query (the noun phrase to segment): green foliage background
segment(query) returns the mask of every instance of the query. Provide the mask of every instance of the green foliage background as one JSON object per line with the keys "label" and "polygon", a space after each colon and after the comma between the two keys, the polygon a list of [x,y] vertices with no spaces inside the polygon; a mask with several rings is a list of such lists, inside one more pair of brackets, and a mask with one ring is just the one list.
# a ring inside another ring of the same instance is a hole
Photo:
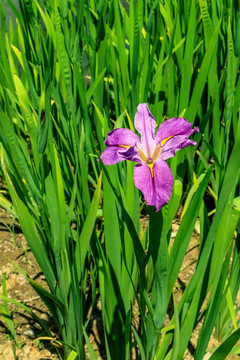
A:
{"label": "green foliage background", "polygon": [[[204,318],[194,359],[202,359],[215,326],[216,334],[223,344],[217,351],[220,359],[235,346],[239,332],[234,307],[239,285],[239,210],[240,127],[239,121],[240,87],[239,66],[240,44],[240,10],[238,1],[175,0],[135,1],[55,0],[19,0],[19,10],[8,0],[16,19],[16,24],[6,24],[4,0],[1,4],[0,62],[0,113],[1,171],[7,184],[11,200],[2,192],[0,196],[0,204],[18,218],[26,239],[46,278],[49,290],[47,291],[28,278],[47,306],[57,324],[63,342],[65,359],[74,350],[80,360],[85,358],[85,342],[92,359],[96,358],[88,338],[87,326],[100,293],[105,339],[105,351],[108,359],[128,359],[133,346],[137,345],[142,359],[182,359],[192,332],[200,319]],[[168,205],[156,214],[146,207],[133,183],[133,163],[122,163],[112,167],[105,167],[97,159],[104,148],[104,140],[109,131],[118,127],[127,127],[134,130],[133,122],[137,104],[147,102],[159,126],[165,117],[184,116],[201,130],[194,137],[198,145],[178,152],[169,162],[175,178],[173,195]],[[167,309],[180,268],[197,218],[200,222],[199,257],[196,262],[196,270],[179,303],[174,305],[174,314],[169,328],[163,328]],[[171,224],[181,204],[183,205],[182,222],[172,247],[170,247]],[[141,322],[140,330],[131,326],[132,306],[135,299],[138,303]],[[148,229],[144,231],[140,225],[140,215],[150,216]],[[1,313],[6,313],[8,298],[6,292],[2,296],[5,306],[0,308]],[[211,201],[206,202],[206,191]]]}

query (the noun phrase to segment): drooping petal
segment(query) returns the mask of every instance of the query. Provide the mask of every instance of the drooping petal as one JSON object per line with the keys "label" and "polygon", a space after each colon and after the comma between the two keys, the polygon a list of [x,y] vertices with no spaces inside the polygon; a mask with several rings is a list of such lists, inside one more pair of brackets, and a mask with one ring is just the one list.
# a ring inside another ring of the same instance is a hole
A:
{"label": "drooping petal", "polygon": [[140,139],[139,139],[138,135],[129,129],[123,128],[118,128],[108,133],[107,138],[105,141],[105,145],[110,146],[118,145],[123,146],[134,146],[139,143],[140,143]]}
{"label": "drooping petal", "polygon": [[183,135],[186,137],[188,137],[195,132],[200,130],[197,127],[193,129],[192,128],[192,124],[187,121],[186,119],[182,118],[173,118],[163,122],[159,127],[156,133],[156,137],[155,138],[157,143],[161,142],[165,143],[165,140],[170,141],[166,139],[179,135]]}
{"label": "drooping petal", "polygon": [[127,149],[123,147],[119,147],[118,154],[124,158],[124,160],[129,160],[135,162],[141,162],[139,155],[139,154],[136,147],[133,146],[128,148]]}
{"label": "drooping petal", "polygon": [[185,135],[178,135],[180,136],[175,136],[166,141],[161,151],[160,156],[161,159],[165,160],[174,156],[177,151],[185,147],[192,145],[196,145],[196,142],[187,138]]}
{"label": "drooping petal", "polygon": [[100,156],[102,160],[105,165],[112,165],[124,160],[124,158],[118,154],[119,146],[111,146],[107,148],[106,148]]}
{"label": "drooping petal", "polygon": [[138,189],[142,191],[145,200],[147,205],[151,205],[155,207],[156,211],[159,211],[161,207],[167,204],[170,198],[172,193],[173,183],[173,176],[171,170],[168,165],[164,160],[159,159],[159,160],[155,162],[151,171],[150,167],[146,164],[137,164],[134,169],[134,181],[135,185]]}
{"label": "drooping petal", "polygon": [[144,197],[145,200],[148,205],[154,205],[152,204],[153,192],[154,194],[153,182],[150,167],[146,164],[137,164],[134,168],[134,182],[136,187],[143,193]]}
{"label": "drooping petal", "polygon": [[159,211],[161,207],[162,207],[168,203],[172,194],[173,182],[173,175],[171,170],[167,162],[163,161],[160,159],[154,163],[153,170],[153,177],[155,190],[154,201],[154,206],[157,212],[158,211]]}
{"label": "drooping petal", "polygon": [[142,149],[145,153],[148,158],[151,157],[152,151],[155,146],[155,134],[154,136],[156,124],[155,119],[150,112],[149,108],[148,108],[147,104],[143,103],[138,105],[137,112],[134,119],[134,123],[135,127],[137,130],[141,135],[141,145]]}
{"label": "drooping petal", "polygon": [[119,146],[108,146],[103,152],[100,157],[105,165],[112,165],[117,163],[121,161],[128,160],[136,162],[140,162],[140,159],[137,151],[135,147],[131,147],[127,148]]}

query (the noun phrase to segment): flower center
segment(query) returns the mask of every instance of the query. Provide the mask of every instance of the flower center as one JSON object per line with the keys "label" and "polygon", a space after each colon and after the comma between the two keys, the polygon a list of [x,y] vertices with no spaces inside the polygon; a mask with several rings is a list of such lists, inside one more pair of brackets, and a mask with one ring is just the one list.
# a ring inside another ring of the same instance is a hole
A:
{"label": "flower center", "polygon": [[174,136],[171,136],[167,138],[156,144],[151,155],[151,157],[146,155],[143,150],[139,147],[137,147],[138,154],[142,162],[147,164],[149,167],[151,172],[152,178],[153,176],[153,167],[155,162],[159,157],[163,147],[166,142]]}
{"label": "flower center", "polygon": [[153,170],[154,162],[158,159],[162,149],[162,143],[158,143],[155,147],[152,153],[151,157],[146,155],[143,150],[139,147],[137,147],[138,154],[142,162],[147,164],[149,167],[151,172],[152,178],[153,176]]}

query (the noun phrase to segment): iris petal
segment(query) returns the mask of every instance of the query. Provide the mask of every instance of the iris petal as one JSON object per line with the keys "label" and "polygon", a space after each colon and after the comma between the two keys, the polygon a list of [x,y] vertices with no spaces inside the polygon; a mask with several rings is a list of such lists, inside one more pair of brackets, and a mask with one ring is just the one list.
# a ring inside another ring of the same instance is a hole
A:
{"label": "iris petal", "polygon": [[172,193],[173,181],[173,176],[171,170],[168,165],[164,160],[159,159],[159,160],[155,162],[152,169],[153,173],[153,177],[150,169],[147,164],[137,164],[134,169],[134,182],[136,187],[144,194],[144,198],[147,205],[151,205],[155,207],[156,211],[159,211],[161,207],[167,204],[170,198]]}
{"label": "iris petal", "polygon": [[149,108],[148,108],[147,104],[139,104],[138,109],[137,107],[138,110],[135,116],[134,123],[135,127],[137,130],[141,135],[141,146],[147,157],[151,157],[152,152],[155,146],[155,134],[154,136],[156,124],[155,119],[150,112]]}
{"label": "iris petal", "polygon": [[196,145],[196,142],[187,138],[185,135],[178,135],[180,136],[175,136],[170,139],[165,143],[163,147],[160,155],[161,159],[165,160],[174,156],[177,151],[185,147],[192,145]]}
{"label": "iris petal", "polygon": [[132,130],[124,128],[118,128],[108,133],[107,138],[105,141],[105,145],[108,146],[120,145],[123,146],[134,146],[139,143],[140,143],[140,140],[137,134],[132,131]]}
{"label": "iris petal", "polygon": [[112,165],[124,160],[126,160],[121,156],[120,156],[118,152],[119,148],[119,146],[111,146],[107,148],[106,148],[101,155],[101,159],[105,165]]}
{"label": "iris petal", "polygon": [[174,136],[183,135],[186,137],[188,137],[195,132],[200,130],[197,127],[193,129],[192,128],[192,124],[187,121],[186,119],[182,118],[173,118],[168,120],[167,120],[160,124],[156,133],[156,142],[164,142],[166,139],[174,137]]}
{"label": "iris petal", "polygon": [[146,164],[137,164],[134,168],[134,182],[136,187],[144,194],[144,198],[146,202],[148,205],[152,205],[152,201],[154,190],[152,177],[150,167]]}
{"label": "iris petal", "polygon": [[102,162],[106,165],[112,165],[124,160],[128,160],[136,162],[140,162],[139,156],[137,150],[133,147],[126,148],[121,146],[110,146],[105,149],[101,155]]}

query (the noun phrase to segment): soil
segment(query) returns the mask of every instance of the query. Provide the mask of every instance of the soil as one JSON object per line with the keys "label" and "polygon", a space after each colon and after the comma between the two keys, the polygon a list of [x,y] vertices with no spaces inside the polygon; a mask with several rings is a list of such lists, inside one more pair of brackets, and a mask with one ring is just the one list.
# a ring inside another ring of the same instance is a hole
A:
{"label": "soil", "polygon": [[[2,276],[6,275],[7,296],[12,299],[24,304],[39,316],[40,319],[45,321],[51,329],[51,318],[45,306],[38,295],[30,285],[23,275],[14,265],[15,264],[19,266],[31,277],[42,285],[46,287],[44,277],[31,252],[19,227],[15,224],[14,229],[10,231],[12,227],[12,217],[8,213],[1,209],[0,214],[0,276],[2,285]],[[40,336],[45,336],[46,334],[42,333],[42,329],[28,313],[15,305],[8,303],[10,314],[11,312],[19,343],[18,347],[14,345],[11,336],[4,325],[4,320],[0,315],[0,360],[12,360],[16,359],[21,360],[29,359],[33,360],[46,359],[58,359],[57,355],[53,347],[49,343],[34,340]],[[0,285],[0,292],[2,295],[2,287]]]}
{"label": "soil", "polygon": [[[22,274],[14,265],[14,263],[21,267],[29,276],[47,288],[44,277],[27,244],[19,226],[14,222],[14,229],[12,216],[2,209],[0,209],[0,284],[2,284],[2,276],[6,273],[6,278],[7,296],[27,306],[40,317],[40,319],[46,322],[54,337],[57,337],[53,322],[46,307],[40,298]],[[49,340],[37,339],[46,336],[40,327],[28,313],[13,304],[8,303],[10,313],[12,316],[16,331],[18,340],[18,346],[14,345],[14,342],[4,323],[4,319],[0,316],[0,360],[28,360],[59,359],[58,355],[54,347]],[[199,237],[199,233],[198,224],[196,224],[195,231],[190,242],[180,274],[175,287],[175,297],[177,301],[181,295],[182,291],[189,281],[195,269],[196,260],[198,255]],[[102,326],[100,308],[100,304],[98,304],[99,309],[92,323],[92,329],[90,339],[99,359],[104,359],[104,357],[100,357],[99,352],[101,346],[102,330]],[[193,333],[187,350],[183,359],[189,360],[194,359],[193,353],[196,347],[199,331],[201,327],[201,322]],[[172,237],[176,236],[180,221],[176,220],[173,224],[173,228]],[[208,349],[211,349],[220,344],[212,337],[209,343]],[[226,358],[229,360],[240,359],[235,355],[230,355]],[[236,306],[240,306],[240,293],[237,299]],[[207,360],[212,352],[210,350],[203,360]],[[2,293],[2,286],[0,286],[0,295]]]}

